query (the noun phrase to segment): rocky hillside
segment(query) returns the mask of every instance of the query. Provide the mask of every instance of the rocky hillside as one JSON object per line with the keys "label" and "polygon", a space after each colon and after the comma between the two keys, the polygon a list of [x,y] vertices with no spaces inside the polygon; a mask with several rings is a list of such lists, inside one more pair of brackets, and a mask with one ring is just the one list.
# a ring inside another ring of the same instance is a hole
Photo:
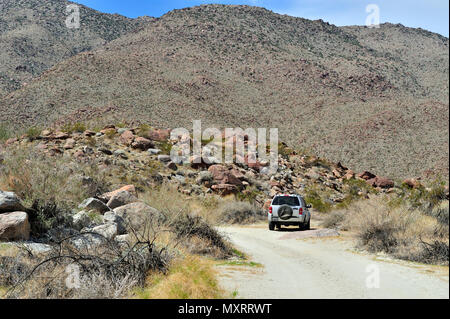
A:
{"label": "rocky hillside", "polygon": [[60,63],[24,87],[0,100],[0,121],[16,129],[59,123],[90,120],[95,117],[95,122],[104,124],[125,121],[130,125],[145,121],[160,127],[191,127],[193,119],[202,119],[205,126],[213,124],[222,127],[279,127],[282,138],[292,147],[311,150],[336,162],[341,161],[358,170],[369,169],[377,174],[398,177],[428,175],[431,171],[448,176],[448,39],[426,31],[388,24],[374,30],[358,27],[339,28],[327,23],[280,15],[261,8],[242,6],[208,5],[173,11],[151,22],[141,31],[120,38],[95,51],[79,54]]}
{"label": "rocky hillside", "polygon": [[0,96],[20,88],[31,80],[57,63],[81,52],[89,51],[98,47],[125,34],[135,30],[144,24],[146,19],[133,20],[119,15],[105,14],[80,5],[81,29],[68,29],[65,24],[66,18],[66,6],[72,2],[62,0],[0,0]]}

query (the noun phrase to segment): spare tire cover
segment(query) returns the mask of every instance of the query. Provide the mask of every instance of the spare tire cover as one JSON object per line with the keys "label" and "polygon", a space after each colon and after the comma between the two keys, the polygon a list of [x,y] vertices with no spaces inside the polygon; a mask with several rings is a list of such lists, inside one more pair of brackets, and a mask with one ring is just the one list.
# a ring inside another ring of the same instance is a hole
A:
{"label": "spare tire cover", "polygon": [[290,206],[286,205],[282,205],[278,210],[278,215],[280,219],[285,220],[286,220],[292,217],[293,213],[293,209]]}

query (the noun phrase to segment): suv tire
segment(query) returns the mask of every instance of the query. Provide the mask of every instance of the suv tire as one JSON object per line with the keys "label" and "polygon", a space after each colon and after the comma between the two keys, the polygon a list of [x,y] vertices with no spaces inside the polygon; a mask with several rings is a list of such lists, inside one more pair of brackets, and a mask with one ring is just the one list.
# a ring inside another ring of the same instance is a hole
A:
{"label": "suv tire", "polygon": [[269,230],[271,231],[275,230],[275,224],[273,222],[269,222]]}
{"label": "suv tire", "polygon": [[310,230],[310,220],[308,220],[308,222],[304,225],[303,229],[306,230]]}

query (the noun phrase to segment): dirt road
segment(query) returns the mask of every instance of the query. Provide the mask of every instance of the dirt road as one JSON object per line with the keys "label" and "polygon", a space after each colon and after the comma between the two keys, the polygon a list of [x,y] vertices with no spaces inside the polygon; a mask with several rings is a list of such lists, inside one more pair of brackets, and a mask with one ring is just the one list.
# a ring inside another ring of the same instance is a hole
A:
{"label": "dirt road", "polygon": [[221,285],[228,290],[237,292],[237,298],[412,298],[449,298],[449,276],[448,267],[428,266],[393,260],[355,251],[353,241],[336,237],[306,238],[317,234],[317,229],[306,232],[292,231],[271,232],[264,226],[251,226],[249,227],[224,227],[219,230],[226,234],[238,249],[246,253],[252,261],[262,264],[262,267],[239,266],[219,266]]}

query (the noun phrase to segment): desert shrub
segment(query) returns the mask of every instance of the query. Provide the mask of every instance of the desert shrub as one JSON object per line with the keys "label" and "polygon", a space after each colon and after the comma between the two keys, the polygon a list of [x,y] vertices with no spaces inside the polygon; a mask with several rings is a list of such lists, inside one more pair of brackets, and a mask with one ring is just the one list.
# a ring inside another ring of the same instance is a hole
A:
{"label": "desert shrub", "polygon": [[236,194],[236,199],[239,201],[245,201],[251,203],[255,203],[255,202],[258,197],[258,196],[262,195],[262,192],[258,190],[256,186],[252,186],[252,187]]}
{"label": "desert shrub", "polygon": [[397,203],[401,205],[405,204],[409,206],[414,209],[418,209],[426,213],[431,215],[434,208],[439,205],[443,201],[447,200],[445,188],[445,182],[438,179],[431,182],[428,188],[421,186],[417,188],[411,189],[407,185],[402,185],[399,189],[399,193],[397,198],[395,199]]}
{"label": "desert shrub", "polygon": [[151,127],[149,125],[145,124],[141,124],[139,127],[137,135],[141,137],[147,137],[148,135],[149,130],[150,132]]}
{"label": "desert shrub", "polygon": [[7,140],[10,136],[9,130],[4,125],[0,124],[0,141],[3,141]]}
{"label": "desert shrub", "polygon": [[[223,258],[231,255],[231,248],[219,232],[202,218],[199,216],[194,216],[184,213],[179,215],[171,222],[171,226],[178,239],[198,239],[205,241],[207,249],[203,248],[202,250],[205,254],[207,253],[215,256],[216,257]],[[197,250],[193,252],[199,252],[197,245],[193,247]],[[188,245],[190,243],[184,243]]]}
{"label": "desert shrub", "polygon": [[321,224],[324,228],[340,228],[345,219],[345,212],[341,211],[332,211],[334,212],[327,213],[324,218]]}
{"label": "desert shrub", "polygon": [[345,218],[343,222],[344,227],[355,232],[359,246],[372,252],[384,252],[398,258],[426,263],[441,263],[448,264],[448,252],[445,254],[445,247],[448,247],[448,226],[443,225],[436,216],[434,217],[418,209],[413,209],[405,203],[401,205],[393,207],[389,204],[387,196],[378,197],[369,200],[356,202],[345,211]]}
{"label": "desert shrub", "polygon": [[426,261],[427,263],[438,264],[448,264],[449,260],[449,243],[444,241],[439,240],[435,240],[430,243],[425,242],[421,242],[421,248],[418,254],[411,256],[410,260],[421,262]]}
{"label": "desert shrub", "polygon": [[98,195],[108,190],[108,183],[106,180],[106,174],[99,171],[97,165],[93,164],[83,164],[75,162],[70,162],[65,158],[62,157],[50,158],[31,149],[24,149],[19,152],[15,151],[4,154],[4,166],[0,173],[0,184],[4,188],[13,191],[23,200],[26,205],[31,206],[35,200],[46,202],[53,202],[59,206],[66,207],[77,205],[86,198]]}
{"label": "desert shrub", "polygon": [[40,136],[41,132],[41,130],[39,128],[35,127],[30,127],[30,128],[26,130],[25,135],[26,133],[27,137],[30,141],[34,141],[35,140]]}
{"label": "desert shrub", "polygon": [[230,249],[228,244],[224,237],[214,228],[216,217],[212,216],[212,212],[203,205],[202,201],[193,200],[179,193],[176,188],[170,185],[164,184],[158,187],[147,190],[139,197],[144,201],[161,212],[165,217],[164,226],[174,232],[177,241],[186,247],[190,253],[195,253],[217,257],[221,258],[230,255]]}
{"label": "desert shrub", "polygon": [[224,202],[219,209],[219,222],[227,224],[249,224],[257,222],[265,219],[264,212],[259,208],[253,205],[248,202],[236,201],[230,202]]}
{"label": "desert shrub", "polygon": [[323,213],[328,212],[331,210],[332,206],[331,204],[323,200],[319,193],[316,189],[309,188],[306,192],[305,196],[304,198],[307,203],[312,205],[312,206],[316,211],[321,212]]}
{"label": "desert shrub", "polygon": [[80,122],[75,122],[77,123],[66,123],[66,124],[62,126],[61,130],[64,132],[68,133],[72,133],[76,132],[81,133],[85,131],[86,131],[87,128],[85,124]]}
{"label": "desert shrub", "polygon": [[35,200],[32,205],[32,206],[28,211],[29,219],[31,226],[31,237],[42,239],[50,230],[54,230],[58,228],[64,228],[72,226],[72,220],[69,208],[64,208],[60,207],[54,202],[45,202],[41,200]]}
{"label": "desert shrub", "polygon": [[438,205],[437,205],[433,208],[432,213],[431,215],[435,218],[443,225],[449,226],[449,201],[443,201]]}

